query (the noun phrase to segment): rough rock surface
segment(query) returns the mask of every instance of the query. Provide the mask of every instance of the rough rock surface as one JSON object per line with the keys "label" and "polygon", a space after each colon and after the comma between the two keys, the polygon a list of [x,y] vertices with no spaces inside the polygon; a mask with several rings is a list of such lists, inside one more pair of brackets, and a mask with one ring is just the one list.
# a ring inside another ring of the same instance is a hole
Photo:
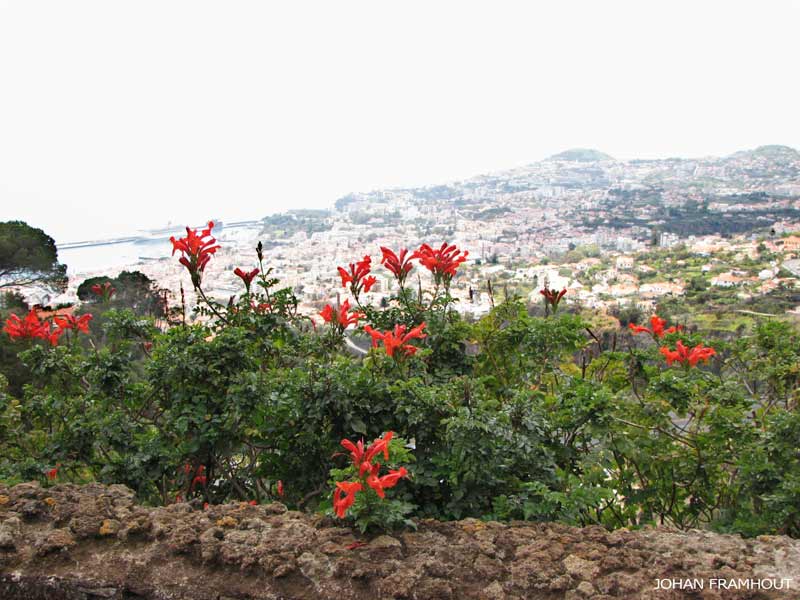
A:
{"label": "rough rock surface", "polygon": [[[700,531],[681,532],[659,529],[608,532],[598,527],[579,529],[558,524],[500,523],[466,520],[458,522],[419,521],[419,530],[364,538],[326,519],[287,510],[281,503],[257,506],[235,503],[199,510],[186,503],[152,509],[135,504],[132,492],[122,485],[57,485],[47,489],[31,482],[10,488],[0,486],[0,598],[11,600],[183,599],[218,600],[319,598],[324,599],[384,598],[489,600],[535,598],[579,600],[585,598],[800,598],[800,541],[782,537],[764,537],[752,540]],[[709,579],[793,579],[791,591],[708,590]],[[654,590],[657,579],[705,580],[704,590]]]}

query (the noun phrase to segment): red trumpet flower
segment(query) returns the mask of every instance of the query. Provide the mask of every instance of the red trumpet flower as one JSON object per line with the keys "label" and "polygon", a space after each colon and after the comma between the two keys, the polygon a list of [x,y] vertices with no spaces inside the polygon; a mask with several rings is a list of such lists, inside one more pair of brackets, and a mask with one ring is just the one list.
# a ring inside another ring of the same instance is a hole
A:
{"label": "red trumpet flower", "polygon": [[279,480],[276,487],[278,496],[283,498],[284,494],[284,486],[282,480]]}
{"label": "red trumpet flower", "polygon": [[692,348],[688,348],[679,340],[674,351],[665,346],[660,348],[660,352],[665,358],[669,367],[676,361],[684,366],[695,367],[699,361],[709,362],[707,361],[716,354],[715,350],[710,347],[706,347],[700,344]]}
{"label": "red trumpet flower", "polygon": [[255,302],[251,302],[251,307],[256,313],[263,314],[267,312],[271,309],[271,303],[260,303],[256,305]]}
{"label": "red trumpet flower", "polygon": [[564,296],[567,292],[566,287],[559,292],[554,289],[550,289],[546,287],[539,292],[544,296],[545,302],[551,306],[554,313],[557,311],[559,303]]}
{"label": "red trumpet flower", "polygon": [[55,481],[57,478],[60,465],[57,465],[57,466],[45,472],[46,476],[49,481]]}
{"label": "red trumpet flower", "polygon": [[58,341],[62,334],[64,333],[65,329],[59,328],[55,328],[48,334],[47,338],[51,346],[58,346]]}
{"label": "red trumpet flower", "polygon": [[89,322],[92,320],[93,316],[88,313],[76,318],[72,315],[68,314],[54,317],[54,321],[57,327],[62,330],[71,330],[78,331],[85,334],[89,334]]}
{"label": "red trumpet flower", "polygon": [[176,251],[180,251],[182,255],[179,262],[185,266],[189,272],[195,289],[200,286],[202,274],[211,257],[221,246],[216,245],[216,239],[210,234],[215,224],[209,220],[207,228],[198,233],[196,229],[186,227],[187,237],[177,239],[173,236],[169,239],[173,245],[173,256]]}
{"label": "red trumpet flower", "polygon": [[345,439],[340,442],[340,443],[344,448],[350,451],[350,456],[355,467],[360,469],[362,464],[364,455],[364,444],[363,439],[360,440],[355,444],[349,440]]}
{"label": "red trumpet flower", "polygon": [[364,292],[368,293],[371,288],[377,281],[376,277],[370,276],[363,279],[362,282]]}
{"label": "red trumpet flower", "polygon": [[31,309],[24,319],[20,319],[17,315],[13,314],[6,320],[3,331],[8,334],[11,339],[23,339],[27,338],[31,339],[35,338],[48,339],[50,332],[50,324],[39,319],[36,309]]}
{"label": "red trumpet flower", "polygon": [[683,326],[679,325],[670,327],[665,330],[666,320],[661,318],[654,314],[650,319],[651,328],[637,325],[630,323],[629,328],[634,335],[641,333],[648,333],[655,338],[661,338],[666,334],[671,334],[683,330]]}
{"label": "red trumpet flower", "polygon": [[[337,482],[333,502],[335,512],[339,518],[344,518],[347,510],[354,503],[357,492],[367,489],[364,484],[368,486],[381,498],[385,498],[385,490],[395,486],[400,479],[409,475],[404,466],[397,470],[392,470],[382,477],[378,475],[382,464],[373,462],[381,453],[387,461],[389,457],[389,443],[393,437],[393,432],[388,431],[382,437],[375,440],[365,450],[363,438],[356,443],[346,439],[341,441],[341,445],[350,452],[351,461],[358,472],[359,481]],[[342,492],[346,493],[346,497],[342,498]]]}
{"label": "red trumpet flower", "polygon": [[448,245],[445,241],[441,247],[435,250],[427,244],[422,244],[417,251],[414,252],[410,259],[418,258],[421,264],[427,268],[434,275],[434,280],[437,284],[442,283],[448,286],[452,278],[456,273],[458,268],[468,257],[468,251],[461,251],[454,245]]}
{"label": "red trumpet flower", "polygon": [[398,281],[400,287],[403,287],[406,277],[413,267],[411,261],[414,255],[408,256],[409,250],[403,247],[399,252],[399,255],[390,249],[385,247],[381,246],[382,256],[381,264],[385,266],[394,276]]}
{"label": "red trumpet flower", "polygon": [[[190,491],[193,491],[197,485],[205,486],[207,482],[207,478],[205,474],[205,465],[200,465],[195,472],[195,475],[192,480],[190,487]],[[188,474],[191,472],[191,468],[188,464],[184,466],[190,469],[184,471]]]}
{"label": "red trumpet flower", "polygon": [[394,433],[391,431],[385,433],[383,437],[376,439],[365,451],[363,439],[354,444],[349,440],[345,439],[341,441],[341,445],[350,452],[350,456],[354,466],[359,470],[359,476],[363,476],[365,472],[369,471],[372,467],[372,461],[378,454],[383,453],[384,460],[388,460],[389,456],[389,443],[393,437]]}
{"label": "red trumpet flower", "polygon": [[91,291],[96,295],[100,297],[104,301],[108,301],[116,293],[116,289],[112,287],[111,283],[107,281],[103,284],[95,284],[90,287]]}
{"label": "red trumpet flower", "polygon": [[[336,513],[339,518],[344,518],[347,511],[355,501],[355,496],[357,492],[362,490],[364,486],[359,482],[337,482],[333,500],[333,506]],[[346,496],[342,498],[343,491]]]}
{"label": "red trumpet flower", "polygon": [[350,306],[349,299],[345,299],[337,310],[331,304],[326,305],[320,313],[325,322],[330,323],[342,332],[349,326],[357,324],[359,320],[366,316],[362,313],[354,311],[350,312]]}
{"label": "red trumpet flower", "polygon": [[342,267],[337,267],[343,287],[348,287],[355,298],[358,298],[361,291],[368,292],[377,280],[374,276],[368,276],[371,269],[371,256],[365,255],[361,261],[349,264],[349,271]]}
{"label": "red trumpet flower", "polygon": [[422,339],[428,336],[421,331],[427,326],[424,322],[418,326],[413,328],[406,333],[406,325],[396,325],[393,331],[391,330],[382,333],[373,329],[368,325],[364,327],[364,331],[368,333],[372,338],[372,347],[378,347],[378,340],[382,341],[387,355],[391,357],[395,357],[395,352],[398,348],[403,351],[401,357],[410,356],[416,353],[418,348],[407,343],[412,339]]}
{"label": "red trumpet flower", "polygon": [[249,293],[251,284],[253,280],[259,273],[258,267],[248,272],[243,271],[242,269],[237,267],[234,271],[234,274],[241,278],[245,286],[248,293]]}
{"label": "red trumpet flower", "polygon": [[381,498],[385,498],[385,494],[384,490],[395,486],[400,479],[406,477],[408,473],[404,466],[397,470],[391,470],[388,474],[381,477],[376,476],[380,468],[380,464],[376,463],[371,469],[370,474],[367,478],[367,483],[377,494]]}
{"label": "red trumpet flower", "polygon": [[52,346],[56,346],[60,337],[68,330],[89,334],[89,322],[93,319],[92,315],[87,313],[79,317],[68,314],[61,315],[54,318],[54,323],[56,326],[46,337]]}

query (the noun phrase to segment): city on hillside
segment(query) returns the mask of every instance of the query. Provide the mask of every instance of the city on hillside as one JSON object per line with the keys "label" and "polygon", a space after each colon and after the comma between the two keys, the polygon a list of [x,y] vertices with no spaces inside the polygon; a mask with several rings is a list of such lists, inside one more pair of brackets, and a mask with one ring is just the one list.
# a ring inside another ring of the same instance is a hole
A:
{"label": "city on hillside", "polygon": [[[445,241],[469,251],[469,259],[452,284],[458,310],[470,318],[488,313],[497,296],[513,294],[538,304],[542,286],[566,290],[565,305],[615,315],[650,314],[661,303],[704,305],[718,325],[726,307],[732,311],[726,326],[737,326],[736,313],[760,312],[800,315],[800,152],[786,146],[765,146],[719,158],[640,160],[617,160],[597,150],[573,149],[526,166],[441,185],[353,193],[338,199],[330,210],[292,210],[256,221],[216,224],[214,231],[222,246],[209,267],[210,294],[223,302],[242,291],[234,268],[252,269],[255,263],[254,245],[263,242],[265,262],[284,285],[292,288],[302,302],[301,309],[312,315],[342,291],[337,269],[371,254],[376,281],[365,300],[378,305],[396,292],[391,274],[380,266],[380,247],[415,249],[422,243],[438,245]],[[170,292],[171,304],[178,301],[181,283],[192,303],[191,285],[179,263],[171,257],[167,228],[140,240],[122,240],[139,246],[123,264],[85,269],[70,268],[70,285],[65,295],[32,299],[59,305],[76,301],[77,286],[88,277],[113,276],[122,270],[141,271]],[[79,248],[63,250],[59,256],[66,264]],[[115,253],[112,244],[96,248],[109,256]]]}

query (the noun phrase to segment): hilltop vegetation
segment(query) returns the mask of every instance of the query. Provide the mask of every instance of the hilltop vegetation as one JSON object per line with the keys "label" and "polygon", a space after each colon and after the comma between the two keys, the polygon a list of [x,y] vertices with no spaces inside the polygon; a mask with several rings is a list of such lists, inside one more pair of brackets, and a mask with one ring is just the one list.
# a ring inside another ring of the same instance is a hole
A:
{"label": "hilltop vegetation", "polygon": [[305,209],[303,210],[293,210],[269,216],[262,219],[261,235],[271,239],[287,239],[298,233],[304,233],[309,236],[316,232],[328,231],[332,226],[326,221],[330,211]]}
{"label": "hilltop vegetation", "polygon": [[574,148],[576,149],[570,149],[551,156],[547,159],[553,161],[571,161],[584,162],[607,161],[612,161],[615,159],[608,154],[592,149]]}

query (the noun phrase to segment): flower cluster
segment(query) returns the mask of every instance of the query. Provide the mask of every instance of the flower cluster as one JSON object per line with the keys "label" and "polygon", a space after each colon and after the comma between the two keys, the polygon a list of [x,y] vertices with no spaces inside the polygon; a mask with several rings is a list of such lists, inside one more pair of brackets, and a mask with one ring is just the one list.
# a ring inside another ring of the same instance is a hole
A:
{"label": "flower cluster", "polygon": [[468,259],[468,251],[460,251],[455,245],[443,242],[440,248],[434,249],[427,244],[422,244],[417,251],[415,251],[411,258],[417,258],[421,264],[429,270],[433,275],[436,285],[443,284],[448,287],[459,266]]}
{"label": "flower cluster", "polygon": [[[448,281],[455,273],[458,266],[466,259],[467,253],[461,254],[455,246],[444,243],[440,249],[435,251],[425,244],[412,254],[404,247],[397,253],[386,247],[381,247],[382,257],[381,263],[393,274],[402,288],[409,273],[413,268],[412,260],[417,259],[432,271],[438,282],[446,275]],[[388,356],[400,358],[412,355],[417,351],[416,347],[408,343],[412,339],[421,339],[427,337],[422,331],[425,327],[425,322],[407,332],[406,325],[396,325],[394,329],[383,332],[378,331],[367,324],[363,330],[372,337],[372,348],[377,347],[381,341]],[[366,254],[360,261],[349,264],[349,269],[337,267],[343,288],[348,286],[356,301],[362,291],[368,292],[376,282],[376,278],[370,275],[372,258]],[[329,304],[324,307],[320,314],[325,321],[333,325],[339,332],[343,332],[349,325],[355,325],[366,316],[360,312],[351,311],[349,300],[345,300],[338,309]]]}
{"label": "flower cluster", "polygon": [[567,292],[567,288],[563,288],[561,291],[557,291],[554,289],[550,289],[546,287],[540,290],[540,294],[544,297],[545,303],[551,307],[554,313],[557,311],[559,305],[561,300]]}
{"label": "flower cluster", "polygon": [[202,274],[211,257],[220,247],[211,233],[214,226],[213,221],[209,221],[207,228],[198,233],[197,229],[186,228],[187,233],[186,237],[177,239],[173,236],[169,239],[173,245],[173,256],[176,251],[180,251],[182,255],[179,262],[185,266],[190,274],[192,282],[195,288],[199,287],[201,280]]}
{"label": "flower cluster", "polygon": [[49,340],[52,345],[56,345],[59,337],[69,329],[77,333],[89,334],[89,323],[93,317],[88,313],[76,318],[70,314],[54,317],[54,328],[49,335]]}
{"label": "flower cluster", "polygon": [[[466,261],[469,253],[458,249],[455,245],[444,242],[437,250],[426,244],[422,244],[417,250],[412,253],[406,248],[402,248],[397,252],[383,246],[379,247],[382,254],[381,264],[392,273],[401,288],[405,285],[406,280],[414,265],[412,261],[416,259],[433,274],[435,283],[448,285],[462,263]],[[368,292],[376,280],[373,276],[368,276],[371,270],[371,259],[370,255],[365,255],[362,260],[349,265],[349,270],[342,267],[337,268],[342,281],[342,287],[349,287],[356,299],[361,291]]]}
{"label": "flower cluster", "polygon": [[423,331],[427,324],[423,322],[406,333],[407,326],[398,324],[394,329],[383,332],[377,331],[368,325],[364,327],[364,331],[372,337],[372,348],[377,347],[380,340],[383,344],[386,354],[391,357],[395,357],[395,351],[399,349],[402,352],[398,354],[399,358],[415,354],[418,348],[408,343],[411,339],[422,339],[428,336]]}
{"label": "flower cluster", "polygon": [[[194,472],[194,476],[191,481],[190,492],[194,490],[197,485],[205,487],[207,483],[207,477],[205,474],[205,465],[200,465]],[[187,467],[191,468],[188,464]]]}
{"label": "flower cluster", "polygon": [[[432,273],[436,285],[444,284],[446,290],[460,265],[467,260],[468,252],[459,250],[455,245],[444,242],[437,250],[424,243],[413,253],[407,248],[402,248],[397,252],[385,246],[380,247],[382,255],[381,264],[396,278],[401,290],[401,298],[406,299],[402,292],[409,274],[414,268],[413,260],[417,260]],[[428,336],[423,331],[426,325],[423,323],[407,331],[407,326],[398,324],[393,329],[381,332],[366,324],[363,330],[372,337],[372,348],[382,343],[387,355],[399,359],[413,355],[419,349],[407,342],[413,339],[422,339]],[[357,303],[361,291],[368,292],[376,282],[376,278],[370,275],[372,258],[366,254],[360,261],[349,264],[349,268],[337,267],[343,287],[349,288]],[[341,333],[350,325],[354,325],[367,316],[362,313],[348,312],[349,304],[346,300],[338,310],[331,305],[326,305],[320,314],[326,322],[331,323]]]}
{"label": "flower cluster", "polygon": [[629,323],[629,328],[634,335],[641,333],[648,333],[655,338],[660,339],[665,335],[675,333],[684,329],[682,325],[668,327],[665,330],[666,320],[661,318],[656,315],[653,315],[650,320],[651,327],[640,326],[633,323]]}
{"label": "flower cluster", "polygon": [[379,476],[381,464],[372,462],[381,454],[387,462],[389,458],[389,443],[393,436],[393,432],[389,431],[381,438],[375,440],[370,446],[365,449],[363,439],[356,443],[346,439],[341,441],[341,445],[349,451],[353,465],[358,473],[359,481],[350,481],[336,482],[336,488],[333,495],[333,505],[336,515],[340,518],[344,518],[348,510],[354,503],[358,492],[371,488],[381,499],[385,498],[385,489],[394,487],[401,478],[407,477],[408,473],[404,466],[396,470],[391,470],[385,475]]}
{"label": "flower cluster", "polygon": [[11,339],[31,339],[36,338],[47,339],[50,333],[50,324],[46,321],[40,321],[37,310],[31,309],[24,319],[20,319],[17,315],[12,314],[6,321],[3,331],[8,334]]}
{"label": "flower cluster", "polygon": [[89,334],[89,323],[92,319],[92,315],[87,313],[79,317],[68,314],[54,317],[54,324],[61,330],[71,330],[78,331],[85,334]]}
{"label": "flower cluster", "polygon": [[394,276],[397,280],[401,288],[402,288],[409,273],[413,268],[412,260],[415,255],[409,255],[408,248],[402,248],[398,254],[388,248],[381,246],[382,257],[381,264],[385,266]]}
{"label": "flower cluster", "polygon": [[715,355],[716,351],[711,347],[707,347],[699,344],[692,348],[688,348],[679,340],[674,351],[665,346],[660,348],[660,351],[669,366],[676,362],[684,366],[695,367],[698,362],[702,361],[707,363],[711,357]]}
{"label": "flower cluster", "polygon": [[23,320],[13,314],[7,319],[3,330],[12,340],[23,339],[43,339],[48,341],[52,346],[56,346],[60,337],[68,330],[89,334],[89,323],[93,316],[87,313],[79,317],[67,314],[54,317],[53,323],[40,319],[37,311],[34,307]]}
{"label": "flower cluster", "polygon": [[337,331],[342,332],[350,325],[357,325],[359,321],[365,317],[363,313],[352,310],[351,312],[349,299],[345,299],[337,310],[330,304],[326,305],[320,313],[324,321],[332,325]]}
{"label": "flower cluster", "polygon": [[103,284],[95,284],[90,287],[91,291],[103,301],[106,302],[110,301],[111,297],[116,293],[116,289],[112,285],[111,283],[107,281]]}
{"label": "flower cluster", "polygon": [[368,276],[371,270],[371,256],[365,255],[361,261],[349,264],[349,271],[340,266],[336,268],[341,278],[342,287],[349,288],[356,300],[362,291],[368,293],[377,280],[374,276]]}

